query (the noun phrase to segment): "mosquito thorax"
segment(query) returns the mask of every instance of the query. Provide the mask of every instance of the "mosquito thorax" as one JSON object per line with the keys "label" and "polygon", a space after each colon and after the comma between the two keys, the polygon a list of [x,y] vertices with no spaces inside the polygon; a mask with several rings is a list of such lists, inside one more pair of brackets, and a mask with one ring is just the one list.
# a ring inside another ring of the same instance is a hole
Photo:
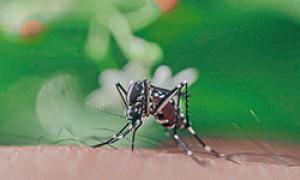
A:
{"label": "mosquito thorax", "polygon": [[136,81],[132,83],[129,87],[127,93],[126,102],[127,100],[128,105],[132,106],[139,105],[137,104],[143,102],[144,96],[144,86],[142,82],[140,81]]}
{"label": "mosquito thorax", "polygon": [[127,105],[128,103],[128,108],[126,116],[127,116],[127,119],[132,120],[139,119],[141,116],[143,112],[144,102],[144,86],[143,82],[139,81],[134,81],[136,82],[132,82],[128,89],[126,99]]}

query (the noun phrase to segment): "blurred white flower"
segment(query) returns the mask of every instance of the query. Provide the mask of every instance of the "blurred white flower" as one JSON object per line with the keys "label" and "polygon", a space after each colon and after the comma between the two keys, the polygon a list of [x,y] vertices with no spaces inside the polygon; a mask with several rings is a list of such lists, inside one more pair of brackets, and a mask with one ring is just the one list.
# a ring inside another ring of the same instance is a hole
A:
{"label": "blurred white flower", "polygon": [[[84,17],[89,23],[89,32],[84,46],[86,55],[92,59],[97,61],[101,60],[105,60],[110,48],[112,36],[127,59],[142,62],[148,65],[162,59],[163,53],[159,45],[137,36],[134,32],[149,25],[159,18],[162,12],[166,12],[164,6],[169,3],[156,2],[155,0],[93,0],[89,2],[72,0],[28,0],[24,1],[20,0],[2,0],[0,3],[0,30],[4,32],[10,40],[20,36],[27,37],[37,34],[43,30],[45,26],[62,18],[67,14],[71,14],[80,18]],[[175,6],[176,1],[170,0],[171,8]]]}
{"label": "blurred white flower", "polygon": [[[147,77],[147,69],[142,65],[135,63],[129,62],[124,68],[123,70],[110,69],[103,71],[99,77],[99,83],[101,86],[100,88],[92,92],[87,98],[87,103],[94,107],[105,108],[109,108],[116,109],[116,105],[120,107],[121,100],[117,91],[115,87],[115,82],[120,82],[126,89],[130,81],[141,80]],[[182,81],[187,80],[190,85],[194,83],[198,76],[197,70],[193,68],[188,68],[180,72],[173,76],[170,68],[166,66],[161,66],[156,69],[153,79],[149,79],[152,84],[166,88],[172,88]]]}
{"label": "blurred white flower", "polygon": [[198,77],[198,73],[196,69],[194,68],[188,68],[181,71],[176,74],[177,75],[172,76],[172,72],[170,68],[167,66],[161,66],[157,68],[151,81],[155,85],[170,89],[172,88],[181,82],[185,80],[187,80],[189,84],[190,85],[194,83],[197,79]]}

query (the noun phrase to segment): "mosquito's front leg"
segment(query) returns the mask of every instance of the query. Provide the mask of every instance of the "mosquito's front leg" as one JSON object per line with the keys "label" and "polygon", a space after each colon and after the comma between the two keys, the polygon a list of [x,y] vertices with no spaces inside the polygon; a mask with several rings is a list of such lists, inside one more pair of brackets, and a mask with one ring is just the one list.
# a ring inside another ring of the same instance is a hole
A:
{"label": "mosquito's front leg", "polygon": [[128,105],[126,101],[127,92],[123,86],[118,82],[116,83],[115,84],[116,88],[121,97],[122,100],[126,108],[127,109],[128,109]]}
{"label": "mosquito's front leg", "polygon": [[143,123],[143,121],[139,120],[137,120],[136,123],[135,127],[132,128],[132,135],[131,148],[132,152],[133,151],[135,147],[135,139],[136,133],[138,129]]}
{"label": "mosquito's front leg", "polygon": [[[118,132],[115,134],[109,139],[101,143],[91,146],[91,147],[95,148],[100,147],[104,145],[111,144],[123,138],[131,131],[132,127],[131,123],[129,122],[127,123],[126,123],[124,127]],[[125,129],[127,128],[128,128],[126,132]]]}

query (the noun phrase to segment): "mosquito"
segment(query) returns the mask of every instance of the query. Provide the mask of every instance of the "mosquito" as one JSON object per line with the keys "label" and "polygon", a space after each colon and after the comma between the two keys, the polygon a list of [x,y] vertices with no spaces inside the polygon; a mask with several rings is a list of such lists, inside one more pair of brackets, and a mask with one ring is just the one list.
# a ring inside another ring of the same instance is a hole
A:
{"label": "mosquito", "polygon": [[[126,108],[126,116],[127,122],[120,130],[107,140],[98,144],[91,146],[94,148],[100,147],[104,145],[109,145],[116,142],[121,139],[126,137],[130,133],[132,133],[131,144],[131,150],[134,150],[135,146],[135,138],[137,131],[143,123],[144,117],[153,116],[159,124],[161,124],[170,134],[175,141],[187,155],[195,159],[193,153],[187,145],[182,140],[178,134],[178,130],[183,129],[188,131],[200,144],[204,149],[206,151],[216,157],[222,157],[227,159],[226,155],[220,153],[213,149],[202,140],[200,138],[192,127],[189,118],[189,102],[188,85],[187,81],[183,81],[172,89],[167,89],[153,85],[147,79],[140,81],[133,81],[127,90],[118,82],[114,84]],[[180,111],[182,98],[185,98],[185,112]]]}

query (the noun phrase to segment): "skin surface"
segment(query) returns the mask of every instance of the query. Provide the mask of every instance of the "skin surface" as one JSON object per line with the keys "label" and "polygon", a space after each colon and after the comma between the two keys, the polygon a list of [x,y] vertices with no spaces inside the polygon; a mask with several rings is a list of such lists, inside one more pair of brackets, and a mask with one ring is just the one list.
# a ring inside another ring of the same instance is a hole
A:
{"label": "skin surface", "polygon": [[[198,154],[205,163],[201,165],[195,162],[186,156],[171,144],[168,149],[144,150],[140,150],[133,152],[126,150],[116,150],[104,148],[95,149],[71,146],[46,146],[24,147],[0,147],[0,172],[1,178],[6,179],[22,180],[27,179],[33,180],[38,179],[48,180],[53,179],[75,180],[84,179],[94,180],[105,179],[153,179],[160,180],[171,179],[175,180],[184,179],[243,179],[247,180],[253,179],[253,174],[258,179],[274,180],[275,179],[298,179],[300,175],[300,166],[294,166],[289,167],[286,165],[278,164],[263,160],[265,158],[257,158],[257,160],[252,161],[241,159],[239,165],[223,159],[218,159],[200,153]],[[249,142],[239,141],[209,140],[215,146],[224,151],[228,151],[234,149],[235,152],[244,150],[249,151],[256,151],[254,146],[249,145]],[[280,148],[284,151],[289,151],[290,155],[299,155],[299,147],[287,147],[281,145]]]}

